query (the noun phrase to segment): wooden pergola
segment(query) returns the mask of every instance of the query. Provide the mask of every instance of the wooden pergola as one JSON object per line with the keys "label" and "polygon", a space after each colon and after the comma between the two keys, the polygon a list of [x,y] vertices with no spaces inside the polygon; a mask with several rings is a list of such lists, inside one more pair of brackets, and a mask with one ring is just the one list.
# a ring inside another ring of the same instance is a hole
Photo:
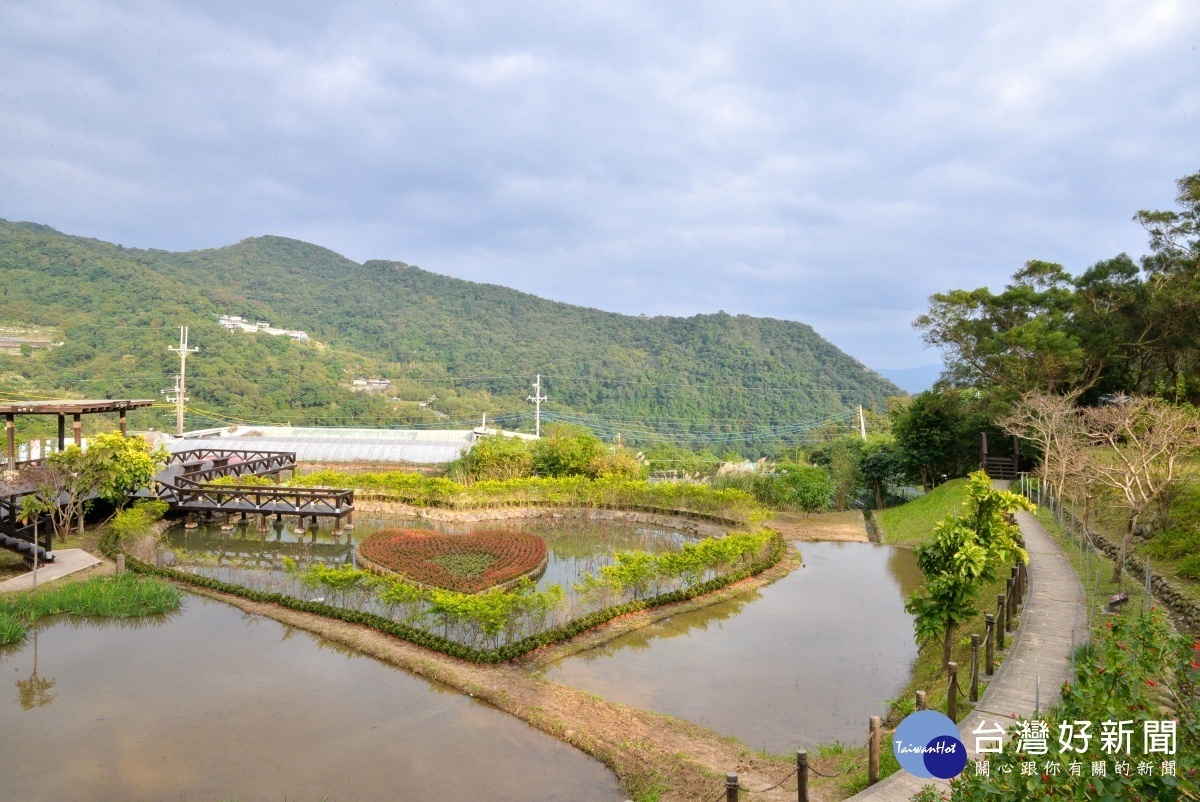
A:
{"label": "wooden pergola", "polygon": [[16,458],[15,418],[19,415],[58,415],[58,450],[65,448],[65,422],[68,415],[72,417],[73,440],[76,445],[82,445],[82,415],[119,412],[119,426],[122,434],[127,436],[127,412],[132,409],[150,407],[154,402],[150,400],[69,400],[19,401],[0,402],[0,413],[4,413],[7,442],[7,464],[9,470],[16,470]]}

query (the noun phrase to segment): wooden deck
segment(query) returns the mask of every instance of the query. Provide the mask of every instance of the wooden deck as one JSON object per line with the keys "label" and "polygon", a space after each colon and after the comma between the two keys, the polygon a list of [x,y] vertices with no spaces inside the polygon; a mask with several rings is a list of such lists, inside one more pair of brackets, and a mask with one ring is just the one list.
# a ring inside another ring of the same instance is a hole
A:
{"label": "wooden deck", "polygon": [[[959,725],[960,737],[967,749],[969,758],[966,771],[974,771],[975,737],[973,731],[982,723],[991,728],[998,723],[1007,729],[1017,719],[1035,716],[1035,698],[1040,677],[1040,698],[1037,710],[1041,712],[1058,703],[1062,684],[1073,676],[1071,661],[1072,632],[1076,643],[1082,645],[1087,637],[1084,592],[1075,571],[1055,541],[1033,514],[1022,512],[1016,516],[1029,553],[1029,590],[1014,643],[1008,648],[1005,658],[972,712]],[[918,778],[902,770],[849,799],[889,802],[908,800],[926,785],[933,784],[948,790],[949,782]]]}

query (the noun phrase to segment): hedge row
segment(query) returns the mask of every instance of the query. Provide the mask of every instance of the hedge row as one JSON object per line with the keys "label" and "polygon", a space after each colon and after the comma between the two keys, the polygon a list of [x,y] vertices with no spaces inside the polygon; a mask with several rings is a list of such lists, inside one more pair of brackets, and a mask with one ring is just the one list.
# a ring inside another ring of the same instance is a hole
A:
{"label": "hedge row", "polygon": [[[292,609],[370,627],[383,633],[450,656],[477,663],[494,664],[512,660],[540,648],[564,641],[625,614],[693,599],[760,573],[778,564],[786,554],[787,544],[780,535],[774,534],[768,554],[744,568],[690,587],[648,599],[632,601],[600,610],[556,628],[496,648],[480,649],[463,645],[439,635],[409,626],[373,613],[349,610],[319,602],[298,599],[281,593],[255,591],[244,587],[170,568],[158,568],[126,554],[126,567],[133,572],[155,575],[237,596],[251,601],[277,604]],[[113,559],[120,553],[119,539],[110,531],[102,537],[99,545],[104,554]]]}

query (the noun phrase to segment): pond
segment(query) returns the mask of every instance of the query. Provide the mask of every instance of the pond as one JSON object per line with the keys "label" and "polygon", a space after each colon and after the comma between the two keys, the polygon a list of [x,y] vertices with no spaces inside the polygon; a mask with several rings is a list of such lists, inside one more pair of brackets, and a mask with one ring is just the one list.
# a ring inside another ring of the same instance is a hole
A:
{"label": "pond", "polygon": [[547,667],[545,677],[631,706],[671,714],[738,738],[752,748],[781,753],[836,740],[857,744],[865,741],[869,716],[885,714],[888,699],[897,696],[909,679],[916,655],[911,618],[903,609],[903,599],[917,587],[921,579],[912,551],[867,543],[801,543],[805,566],[756,592],[664,620]]}
{"label": "pond", "polygon": [[306,529],[303,534],[296,534],[288,521],[286,526],[272,526],[265,532],[259,532],[254,525],[240,525],[224,532],[218,524],[203,524],[191,531],[179,525],[168,530],[165,545],[180,552],[181,565],[194,563],[211,567],[236,566],[267,571],[279,569],[283,557],[290,557],[302,563],[312,560],[331,566],[353,563],[354,546],[370,533],[384,528],[429,529],[452,534],[501,529],[532,532],[546,540],[549,559],[546,570],[538,581],[538,589],[557,583],[566,588],[612,561],[611,552],[636,549],[653,552],[675,549],[698,538],[681,531],[651,524],[569,517],[559,519],[536,518],[462,524],[450,524],[419,519],[361,516],[357,527],[337,535],[329,525]]}
{"label": "pond", "polygon": [[200,597],[186,595],[181,613],[129,621],[60,619],[39,624],[22,645],[0,649],[0,729],[4,734],[3,797],[12,799],[341,800],[390,799],[624,799],[614,775],[602,764],[520,721],[475,700],[305,633]]}

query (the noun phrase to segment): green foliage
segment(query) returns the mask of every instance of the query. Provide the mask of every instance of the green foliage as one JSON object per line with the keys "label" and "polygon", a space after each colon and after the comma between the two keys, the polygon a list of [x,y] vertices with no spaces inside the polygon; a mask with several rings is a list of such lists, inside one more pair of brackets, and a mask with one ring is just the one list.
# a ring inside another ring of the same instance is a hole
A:
{"label": "green foliage", "polygon": [[490,565],[497,560],[494,554],[478,553],[462,553],[441,555],[434,557],[430,560],[454,575],[466,578],[474,578],[484,573]]}
{"label": "green foliage", "polygon": [[[279,237],[255,237],[225,248],[179,253],[137,250],[59,233],[47,227],[0,221],[0,266],[6,289],[0,296],[0,320],[60,328],[65,346],[36,350],[28,357],[0,355],[0,375],[16,374],[25,380],[2,388],[48,395],[70,395],[86,377],[88,392],[103,397],[155,397],[174,370],[167,347],[178,338],[178,325],[187,324],[201,352],[188,363],[190,405],[236,419],[304,425],[377,425],[438,424],[434,408],[459,425],[484,413],[527,412],[528,380],[551,365],[556,375],[542,378],[550,409],[627,420],[662,418],[685,422],[681,435],[710,436],[714,430],[746,429],[745,421],[795,421],[839,412],[851,405],[880,403],[897,389],[800,323],[723,314],[643,319],[549,301],[509,289],[453,279],[397,262],[356,263],[320,247]],[[267,335],[223,331],[215,321],[222,312],[308,331],[325,349]],[[377,375],[392,379],[395,396],[351,392],[350,379]],[[168,423],[161,410],[132,411],[130,424],[148,429]],[[497,377],[465,384],[452,377]],[[416,406],[436,394],[433,410]],[[729,390],[765,386],[787,390]]]}
{"label": "green foliage", "polygon": [[899,461],[905,473],[919,478],[926,491],[947,479],[959,477],[978,466],[978,452],[979,432],[988,428],[988,418],[977,397],[965,392],[952,390],[935,390],[918,394],[906,405],[896,410],[893,427]]}
{"label": "green foliage", "polygon": [[[1033,754],[1022,749],[1018,738],[1011,738],[1000,754],[989,754],[990,776],[978,775],[971,766],[952,782],[952,799],[967,801],[1043,799],[1153,799],[1157,800],[1197,798],[1196,776],[1200,769],[1200,750],[1194,748],[1200,735],[1200,666],[1196,659],[1200,644],[1175,633],[1163,612],[1153,610],[1141,615],[1116,615],[1076,658],[1076,681],[1064,685],[1061,703],[1043,716],[1051,736],[1048,754]],[[1177,755],[1146,754],[1139,724],[1146,720],[1177,719]],[[1108,754],[1101,750],[1100,721],[1134,721],[1138,725],[1128,753]],[[1086,752],[1060,751],[1056,742],[1060,723],[1072,724],[1077,721],[1092,721],[1091,738]],[[1132,769],[1128,777],[1113,773],[1113,757],[1135,766],[1140,760],[1150,761],[1154,771],[1144,774]],[[1091,761],[1107,761],[1106,777],[1089,776]],[[1176,761],[1176,776],[1164,776],[1159,768],[1162,760]],[[1029,776],[1022,774],[1020,763],[1033,760],[1038,770]],[[1070,776],[1070,762],[1081,761],[1084,776]],[[1054,771],[1045,771],[1046,764],[1055,764]]]}
{"label": "green foliage", "polygon": [[167,460],[166,449],[152,449],[149,443],[141,437],[127,437],[117,432],[96,434],[90,439],[85,455],[86,460],[95,463],[98,480],[96,489],[101,498],[118,507],[123,506],[129,495],[148,485]]}
{"label": "green foliage", "polygon": [[863,482],[874,498],[875,509],[882,509],[885,505],[889,487],[902,483],[905,477],[904,461],[895,437],[891,432],[880,435],[873,434],[869,436],[862,449],[859,469]]}
{"label": "green foliage", "polygon": [[753,533],[734,533],[721,538],[707,538],[696,543],[685,544],[679,551],[654,554],[639,550],[615,553],[613,564],[601,567],[599,578],[590,578],[581,583],[582,589],[593,592],[602,587],[619,592],[630,591],[635,600],[643,599],[656,583],[681,579],[687,582],[693,581],[707,571],[719,572],[736,562],[747,562],[758,556],[775,535],[767,531]]}
{"label": "green foliage", "polygon": [[165,501],[155,500],[140,500],[131,507],[118,511],[109,523],[109,527],[119,539],[142,537],[152,533],[152,525],[161,519],[167,513],[169,506]]}
{"label": "green foliage", "polygon": [[857,436],[846,436],[829,441],[813,451],[811,456],[814,463],[823,467],[828,471],[831,488],[831,503],[839,511],[845,511],[849,504],[859,493],[863,486],[862,464],[864,441]]}
{"label": "green foliage", "polygon": [[260,475],[246,474],[248,475],[236,476],[230,475],[219,477],[208,482],[208,484],[224,486],[263,487],[275,486],[276,483],[273,477]]}
{"label": "green foliage", "polygon": [[459,461],[463,469],[472,479],[495,480],[504,480],[527,477],[533,474],[534,466],[533,450],[529,442],[521,438],[498,435],[478,438],[470,449]]}
{"label": "green foliage", "polygon": [[825,468],[780,462],[772,473],[734,474],[714,478],[712,485],[715,489],[728,490],[740,490],[749,494],[761,503],[776,508],[798,510],[811,513],[827,510],[831,503],[832,488],[829,474]]}
{"label": "green foliage", "polygon": [[649,482],[639,479],[569,477],[561,478],[530,478],[501,481],[481,481],[465,486],[444,478],[398,471],[353,473],[324,470],[296,478],[288,484],[292,486],[354,488],[358,497],[397,501],[417,507],[443,507],[460,510],[515,506],[587,507],[643,509],[651,511],[677,511],[743,522],[762,519],[767,513],[750,493],[734,488],[721,489],[688,482]]}
{"label": "green foliage", "polygon": [[604,444],[586,428],[575,426],[560,425],[551,428],[533,447],[533,458],[534,470],[539,476],[550,477],[591,476],[593,463],[602,455]]}
{"label": "green foliage", "polygon": [[91,579],[46,587],[35,592],[0,597],[0,644],[23,638],[26,624],[44,617],[61,614],[112,617],[129,617],[159,614],[178,609],[182,594],[174,587],[164,582],[129,573],[115,577],[96,577]]}
{"label": "green foliage", "polygon": [[1027,555],[1018,543],[1019,529],[1010,517],[1016,510],[1032,510],[1033,506],[1026,498],[1015,493],[995,489],[986,473],[979,471],[969,476],[964,515],[945,518],[937,524],[931,539],[918,545],[914,551],[925,581],[906,603],[906,610],[915,616],[914,626],[917,642],[924,643],[943,638],[944,662],[948,661],[953,630],[974,615],[982,585],[994,579],[996,566],[1018,560],[1027,561]]}
{"label": "green foliage", "polygon": [[668,442],[657,442],[649,445],[642,450],[647,461],[649,470],[656,473],[672,473],[684,475],[702,475],[714,473],[720,466],[722,460],[709,449],[693,450],[677,444]]}

